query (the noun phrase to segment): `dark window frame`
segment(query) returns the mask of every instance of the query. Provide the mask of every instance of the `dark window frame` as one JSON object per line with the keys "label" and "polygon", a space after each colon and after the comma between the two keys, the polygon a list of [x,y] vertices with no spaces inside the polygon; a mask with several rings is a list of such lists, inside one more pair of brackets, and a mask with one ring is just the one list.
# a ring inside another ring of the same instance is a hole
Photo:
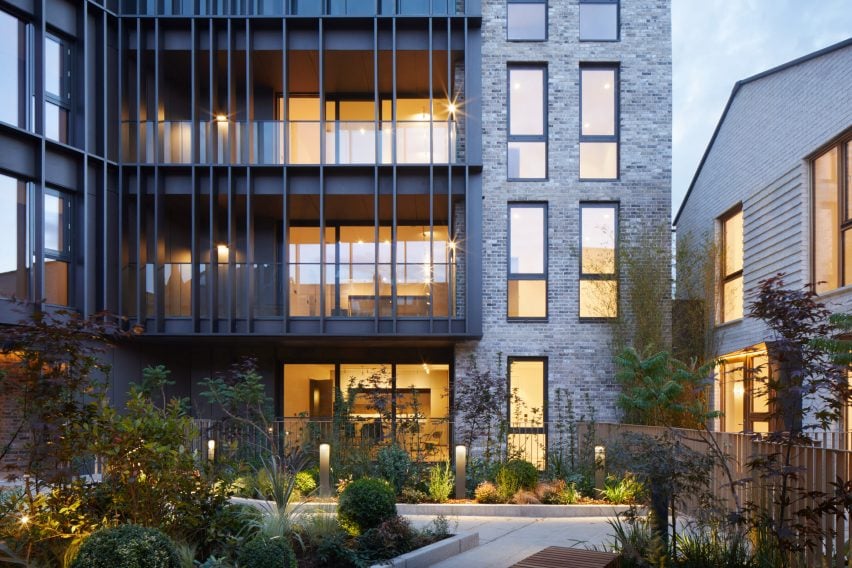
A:
{"label": "dark window frame", "polygon": [[[506,41],[511,42],[546,42],[549,38],[549,0],[506,0]],[[527,4],[544,5],[544,37],[535,39],[527,38],[511,38],[509,35],[509,4]]]}
{"label": "dark window frame", "polygon": [[[738,214],[743,213],[743,204],[740,202],[729,209],[718,218],[720,228],[719,275],[719,307],[717,321],[718,325],[740,320],[742,317],[729,320],[724,320],[725,306],[725,293],[724,295],[725,284],[732,282],[739,278],[743,279],[744,268],[745,262],[742,268],[729,274],[725,273],[726,260],[727,232],[725,228],[727,221]],[[744,238],[745,234],[744,215],[743,216],[743,241],[741,244],[744,250]],[[743,311],[745,307],[743,304]]]}
{"label": "dark window frame", "polygon": [[[852,285],[852,281],[846,282],[845,244],[844,233],[852,230],[852,200],[847,198],[852,189],[846,185],[851,183],[848,169],[849,163],[852,158],[852,128],[829,143],[821,147],[807,158],[808,162],[810,191],[809,196],[811,204],[815,203],[815,164],[817,159],[836,148],[838,153],[836,175],[838,180],[837,189],[837,209],[836,230],[838,234],[838,249],[834,264],[837,271],[838,286],[829,290],[824,290],[822,294],[830,293],[841,288]],[[815,207],[811,206],[810,219],[810,260],[811,288],[815,293],[817,289],[816,282],[817,271],[815,250],[816,244],[816,214]]]}
{"label": "dark window frame", "polygon": [[[73,100],[74,78],[74,47],[72,42],[53,32],[47,31],[44,36],[43,54],[46,50],[46,45],[49,40],[59,44],[61,51],[63,62],[62,62],[64,74],[60,76],[60,90],[64,93],[49,93],[45,87],[43,88],[45,123],[46,125],[46,104],[50,103],[58,107],[66,112],[66,124],[65,141],[59,139],[52,141],[71,146],[73,138]],[[47,82],[45,76],[42,82],[43,87]]]}
{"label": "dark window frame", "polygon": [[[74,246],[73,242],[75,221],[73,216],[75,212],[73,194],[63,190],[45,186],[42,197],[42,218],[40,223],[42,236],[42,275],[44,275],[44,267],[48,260],[63,262],[68,264],[67,287],[68,307],[74,307],[74,296]],[[64,246],[64,250],[49,249],[44,245],[45,221],[46,216],[44,204],[44,199],[48,196],[53,196],[60,199],[64,208],[63,214],[66,221],[61,230],[61,236]],[[44,300],[44,289],[38,295]],[[44,276],[42,276],[42,289],[44,286]]]}
{"label": "dark window frame", "polygon": [[[549,125],[548,120],[549,78],[547,62],[508,62],[506,69],[506,106],[507,110],[506,129],[506,171],[507,181],[534,182],[540,182],[549,180]],[[511,135],[511,75],[513,70],[542,70],[543,100],[543,114],[542,118],[543,126],[543,135]],[[513,142],[543,142],[545,146],[545,168],[544,177],[534,178],[520,177],[514,178],[509,175],[509,144]]]}
{"label": "dark window frame", "polygon": [[[620,63],[616,62],[601,63],[597,62],[581,62],[579,66],[579,99],[578,110],[579,114],[578,127],[579,134],[578,153],[578,179],[582,182],[619,181],[621,172],[620,165],[621,150],[620,133]],[[584,70],[606,70],[613,71],[614,105],[614,133],[610,135],[583,135],[583,98],[582,94],[583,74]],[[581,143],[616,143],[616,175],[611,178],[585,178],[580,175],[580,147]]]}
{"label": "dark window frame", "polygon": [[[549,380],[549,361],[547,356],[521,356],[509,355],[507,359],[507,404],[508,420],[507,437],[512,434],[519,435],[544,435],[544,448],[547,448],[548,437],[549,399],[548,392]],[[543,366],[542,373],[542,413],[541,417],[542,423],[542,427],[522,427],[512,426],[512,364],[517,361],[520,362],[542,362]],[[545,449],[542,460],[545,468],[547,467],[547,453]]]}
{"label": "dark window frame", "polygon": [[[506,292],[506,320],[512,322],[546,322],[549,318],[549,304],[548,300],[549,292],[549,227],[548,222],[549,212],[548,201],[510,201],[507,205],[507,218],[506,265],[507,269],[506,276],[507,287]],[[543,266],[543,273],[516,273],[511,271],[512,213],[513,208],[543,209]],[[521,280],[545,281],[545,315],[541,317],[527,316],[510,316],[509,311],[509,282]]]}
{"label": "dark window frame", "polygon": [[579,0],[579,5],[588,4],[616,4],[616,35],[615,39],[583,39],[580,35],[579,25],[580,11],[578,8],[578,40],[581,42],[603,42],[612,43],[621,41],[621,21],[620,12],[621,4],[620,0]]}
{"label": "dark window frame", "polygon": [[[621,314],[620,305],[620,272],[619,268],[620,228],[620,201],[582,201],[579,205],[578,234],[579,245],[578,266],[578,320],[583,323],[594,322],[611,322],[619,319]],[[592,208],[603,209],[613,209],[613,214],[615,235],[614,252],[614,273],[584,273],[583,268],[583,244],[582,240],[583,230],[583,210]],[[593,281],[614,281],[616,288],[616,315],[611,317],[597,316],[589,317],[580,315],[580,308],[581,304],[579,300],[580,284],[582,280]]]}
{"label": "dark window frame", "polygon": [[[753,422],[768,422],[772,432],[774,408],[772,397],[767,393],[768,412],[757,412],[753,410],[755,394],[755,383],[759,368],[754,365],[754,359],[762,355],[767,358],[766,368],[763,370],[767,387],[772,383],[772,366],[767,350],[760,353],[747,353],[722,358],[720,365],[721,367],[720,378],[725,381],[728,373],[739,368],[741,369],[743,385],[743,432],[753,432]],[[719,409],[723,415],[721,425],[724,430],[724,415],[730,402],[724,388],[720,381],[720,400]]]}

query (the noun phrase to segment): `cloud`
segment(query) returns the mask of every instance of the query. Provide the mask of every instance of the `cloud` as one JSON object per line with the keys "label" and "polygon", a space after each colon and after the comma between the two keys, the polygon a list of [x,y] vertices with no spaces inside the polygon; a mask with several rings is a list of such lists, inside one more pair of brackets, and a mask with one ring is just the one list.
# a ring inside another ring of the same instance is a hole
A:
{"label": "cloud", "polygon": [[852,11],[847,0],[826,0],[807,2],[800,0],[673,0],[672,15],[673,49],[673,176],[672,201],[674,213],[678,209],[728,98],[735,82],[847,38],[852,30]]}

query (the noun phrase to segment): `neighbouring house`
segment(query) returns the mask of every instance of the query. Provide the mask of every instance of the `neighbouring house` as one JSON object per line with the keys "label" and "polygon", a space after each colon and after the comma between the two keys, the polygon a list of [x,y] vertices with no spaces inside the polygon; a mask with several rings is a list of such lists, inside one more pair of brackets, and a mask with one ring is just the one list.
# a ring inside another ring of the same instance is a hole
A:
{"label": "neighbouring house", "polygon": [[[504,376],[523,424],[513,424],[512,443],[527,449],[547,446],[549,401],[558,387],[569,393],[580,413],[594,407],[600,419],[617,419],[611,352],[612,322],[632,316],[623,306],[616,253],[649,226],[667,224],[670,217],[671,126],[671,40],[669,0],[565,0],[0,0],[0,64],[4,77],[0,112],[0,214],[7,236],[0,244],[0,295],[33,301],[49,310],[61,305],[88,314],[107,309],[145,332],[114,350],[110,393],[117,404],[145,365],[164,363],[177,381],[173,393],[191,399],[196,416],[208,417],[212,410],[199,395],[198,382],[246,355],[255,355],[280,419],[328,421],[336,388],[372,378],[354,397],[351,411],[365,419],[362,436],[381,439],[384,427],[368,401],[378,394],[415,401],[434,455],[447,456],[455,435],[447,420],[456,383],[470,379],[471,360]],[[12,324],[20,317],[10,302],[0,299],[0,323]],[[389,419],[413,412],[398,404]]]}
{"label": "neighbouring house", "polygon": [[852,91],[852,38],[737,82],[674,221],[679,238],[716,242],[715,294],[712,299],[715,316],[713,345],[720,360],[713,396],[715,408],[725,413],[718,425],[721,430],[761,432],[778,429],[770,420],[769,398],[764,386],[769,373],[777,372],[770,337],[762,323],[747,316],[750,291],[762,280],[783,272],[787,286],[797,288],[813,284],[822,301],[834,312],[848,312],[852,306],[852,107],[849,102]]}

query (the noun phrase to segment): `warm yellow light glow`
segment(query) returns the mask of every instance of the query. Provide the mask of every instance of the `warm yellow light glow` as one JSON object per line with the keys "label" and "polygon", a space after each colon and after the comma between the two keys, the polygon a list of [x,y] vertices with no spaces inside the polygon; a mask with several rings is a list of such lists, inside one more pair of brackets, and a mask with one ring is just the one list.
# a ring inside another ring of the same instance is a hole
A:
{"label": "warm yellow light glow", "polygon": [[430,369],[427,363],[424,362],[422,365],[423,369],[426,374],[430,374]]}
{"label": "warm yellow light glow", "polygon": [[448,246],[449,249],[455,251],[456,249],[456,243],[453,241],[449,241]]}
{"label": "warm yellow light glow", "polygon": [[217,246],[218,262],[227,262],[229,255],[229,248],[227,244],[219,244]]}
{"label": "warm yellow light glow", "polygon": [[331,495],[330,482],[330,444],[324,443],[319,445],[319,480],[320,484],[319,491],[320,497],[327,497]]}
{"label": "warm yellow light glow", "polygon": [[744,396],[745,390],[744,385],[742,382],[738,382],[734,384],[733,388],[733,392],[734,396],[738,398],[742,398]]}
{"label": "warm yellow light glow", "polygon": [[455,103],[451,102],[447,104],[447,109],[449,114],[455,114],[457,110],[457,107]]}
{"label": "warm yellow light glow", "polygon": [[25,525],[27,525],[28,524],[30,520],[29,516],[25,514],[26,515],[22,515],[20,519],[20,524]]}
{"label": "warm yellow light glow", "polygon": [[227,122],[228,118],[227,115],[223,114],[218,114],[217,116],[216,114],[215,120],[218,122]]}
{"label": "warm yellow light glow", "polygon": [[211,439],[207,441],[207,457],[209,461],[213,461],[215,457],[215,452],[216,444],[215,440]]}

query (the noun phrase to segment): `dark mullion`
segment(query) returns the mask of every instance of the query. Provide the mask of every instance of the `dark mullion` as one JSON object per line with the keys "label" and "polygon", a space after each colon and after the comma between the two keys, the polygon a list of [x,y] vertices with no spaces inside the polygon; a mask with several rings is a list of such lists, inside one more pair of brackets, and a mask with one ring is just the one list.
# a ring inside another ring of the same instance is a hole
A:
{"label": "dark mullion", "polygon": [[282,331],[286,334],[289,330],[289,299],[290,295],[289,276],[289,231],[288,208],[289,186],[288,170],[289,154],[288,96],[287,57],[288,50],[287,39],[287,19],[282,17],[281,22],[282,60],[282,114],[278,117],[282,122],[282,159],[282,190],[283,195],[282,214],[282,268],[283,314]]}
{"label": "dark mullion", "polygon": [[[448,177],[447,182],[447,234],[448,242],[456,243],[454,247],[445,252],[447,261],[445,268],[447,280],[447,333],[452,333],[452,320],[455,314],[458,299],[456,283],[457,276],[456,257],[458,246],[456,239],[452,206],[453,180],[453,154],[457,149],[453,144],[450,138],[449,131],[450,122],[448,119],[448,160],[446,172]],[[449,16],[445,19],[447,38],[447,75],[448,97],[452,97],[452,102],[456,102],[455,96],[451,42],[452,32],[452,20]],[[456,117],[459,113],[458,108],[451,120],[454,125]],[[465,48],[467,47],[466,24],[465,26]],[[452,272],[453,280],[451,281],[450,266],[452,266]],[[452,264],[448,261],[452,252]]]}
{"label": "dark mullion", "polygon": [[137,50],[136,65],[135,103],[136,153],[136,232],[135,241],[137,265],[136,276],[137,321],[142,325],[146,325],[148,315],[143,301],[145,286],[145,273],[147,269],[147,245],[145,252],[145,263],[142,262],[142,253],[141,240],[143,216],[142,211],[145,203],[143,187],[141,162],[142,155],[141,134],[142,124],[140,112],[141,101],[142,60],[144,52],[142,42],[142,24],[140,18],[136,18],[136,46]]}
{"label": "dark mullion", "polygon": [[190,314],[192,322],[192,330],[199,333],[200,303],[199,295],[200,291],[200,264],[198,244],[197,221],[199,210],[199,193],[196,164],[201,160],[198,145],[199,136],[197,116],[198,112],[197,105],[198,76],[197,69],[197,44],[198,40],[196,19],[192,18],[190,22],[190,39],[191,43],[190,54],[191,73],[190,90],[191,150],[193,164],[191,168],[191,218],[190,227],[191,235],[190,268],[191,272],[190,289]]}
{"label": "dark mullion", "polygon": [[397,333],[397,316],[398,312],[397,297],[397,241],[398,237],[397,222],[397,39],[396,35],[397,29],[397,21],[395,17],[392,21],[392,100],[392,134],[391,138],[392,148],[392,198],[391,271],[391,294],[392,302],[391,307],[392,327],[393,333]]}
{"label": "dark mullion", "polygon": [[252,175],[252,168],[246,167],[246,210],[245,214],[246,232],[245,238],[246,246],[246,253],[244,273],[243,278],[246,284],[243,301],[245,301],[247,325],[248,332],[254,332],[255,307],[256,301],[255,287],[256,281],[255,274],[253,204],[254,181]]}
{"label": "dark mullion", "polygon": [[[381,314],[381,306],[380,245],[380,238],[381,224],[379,206],[380,199],[379,192],[379,184],[381,156],[381,134],[379,118],[380,110],[379,84],[378,77],[379,72],[378,61],[379,54],[378,49],[378,17],[373,17],[373,75],[374,115],[374,154],[375,158],[373,169],[374,180],[373,195],[373,209],[375,230],[374,285],[374,333],[379,334],[379,321]],[[391,250],[396,246],[391,238]]]}
{"label": "dark mullion", "polygon": [[289,296],[290,292],[289,285],[289,233],[288,210],[288,171],[285,166],[282,170],[282,235],[281,246],[283,249],[281,253],[282,263],[281,271],[282,279],[281,291],[283,294],[280,299],[282,303],[282,331],[285,335],[289,329]]}
{"label": "dark mullion", "polygon": [[[435,278],[434,223],[434,165],[435,161],[434,150],[434,129],[435,119],[433,93],[434,88],[433,81],[433,28],[434,22],[431,18],[427,20],[428,30],[428,46],[429,60],[428,65],[429,81],[428,85],[429,91],[429,114],[430,118],[429,141],[429,238],[430,245],[429,252],[429,276],[430,280],[429,291],[429,306],[427,315],[429,319],[429,329],[430,333],[434,332],[434,300]],[[447,90],[450,91],[450,83],[447,83]],[[449,52],[446,57],[450,58]],[[430,3],[430,14],[431,12],[431,1]]]}

